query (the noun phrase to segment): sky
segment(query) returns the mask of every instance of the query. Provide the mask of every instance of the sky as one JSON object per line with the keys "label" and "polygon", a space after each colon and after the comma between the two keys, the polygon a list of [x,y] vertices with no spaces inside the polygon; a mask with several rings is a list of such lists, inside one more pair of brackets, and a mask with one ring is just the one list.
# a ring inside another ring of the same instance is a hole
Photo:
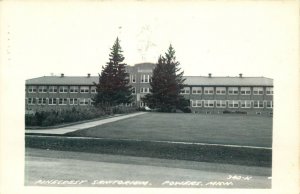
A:
{"label": "sky", "polygon": [[5,11],[5,35],[7,39],[5,56],[7,60],[7,66],[4,70],[9,72],[19,68],[23,70],[17,73],[26,79],[43,76],[56,75],[63,73],[67,76],[83,76],[89,73],[96,75],[101,72],[101,68],[108,60],[110,50],[117,36],[121,41],[121,45],[125,59],[125,63],[132,65],[143,62],[157,62],[158,56],[165,53],[171,43],[175,49],[177,59],[180,63],[185,75],[196,76],[200,75],[205,76],[210,72],[214,76],[238,76],[239,72],[246,76],[262,76],[274,78],[280,69],[287,65],[286,59],[295,49],[289,45],[297,35],[292,29],[296,21],[291,12],[295,10],[289,4],[278,1],[187,1],[168,2],[156,1],[129,1],[125,3],[114,1],[74,1],[55,1],[51,3],[47,1],[30,1],[26,2],[7,3]]}

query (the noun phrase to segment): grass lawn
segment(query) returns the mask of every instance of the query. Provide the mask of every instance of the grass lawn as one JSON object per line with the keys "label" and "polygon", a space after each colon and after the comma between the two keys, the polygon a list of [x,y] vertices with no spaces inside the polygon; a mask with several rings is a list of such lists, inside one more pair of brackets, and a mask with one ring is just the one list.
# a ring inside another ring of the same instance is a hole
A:
{"label": "grass lawn", "polygon": [[70,136],[103,137],[103,138],[124,139],[153,140],[192,142],[207,143],[226,144],[241,145],[271,147],[272,145],[272,117],[241,115],[207,115],[199,114],[169,113],[148,113],[146,114],[94,127],[66,134]]}

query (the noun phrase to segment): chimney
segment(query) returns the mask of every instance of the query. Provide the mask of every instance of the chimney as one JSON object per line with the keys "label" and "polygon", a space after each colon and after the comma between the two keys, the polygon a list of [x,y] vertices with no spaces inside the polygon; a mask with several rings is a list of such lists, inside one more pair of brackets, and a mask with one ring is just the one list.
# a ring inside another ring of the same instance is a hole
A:
{"label": "chimney", "polygon": [[239,77],[242,78],[243,76],[242,72],[241,74],[240,72]]}
{"label": "chimney", "polygon": [[89,78],[91,74],[89,72],[87,75],[88,79]]}
{"label": "chimney", "polygon": [[64,77],[64,74],[62,72],[61,77]]}
{"label": "chimney", "polygon": [[210,73],[208,75],[210,79],[212,76],[212,74]]}

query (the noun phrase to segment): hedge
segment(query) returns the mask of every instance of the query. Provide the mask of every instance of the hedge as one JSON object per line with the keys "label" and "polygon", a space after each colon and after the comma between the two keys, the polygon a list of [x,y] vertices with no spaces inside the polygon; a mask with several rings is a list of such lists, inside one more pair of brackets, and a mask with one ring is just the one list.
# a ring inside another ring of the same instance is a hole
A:
{"label": "hedge", "polygon": [[72,109],[64,110],[56,111],[58,110],[44,111],[39,111],[34,113],[36,114],[26,114],[25,117],[25,126],[51,126],[65,123],[69,123],[74,122],[86,120],[97,118],[107,115],[116,114],[126,113],[135,111],[135,109],[127,107],[111,107],[108,111],[108,109],[104,110],[99,108],[91,107],[87,109],[77,109],[73,107]]}

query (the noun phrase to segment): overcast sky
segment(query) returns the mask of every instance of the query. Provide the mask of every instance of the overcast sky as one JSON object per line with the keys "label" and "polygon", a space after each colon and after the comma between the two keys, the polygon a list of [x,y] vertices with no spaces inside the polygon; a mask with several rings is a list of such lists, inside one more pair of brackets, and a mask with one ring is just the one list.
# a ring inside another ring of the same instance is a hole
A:
{"label": "overcast sky", "polygon": [[96,76],[101,70],[101,66],[107,62],[110,50],[117,36],[120,38],[122,47],[124,51],[125,61],[129,66],[142,62],[156,62],[159,55],[166,51],[170,43],[174,46],[177,58],[186,75],[206,75],[210,73],[216,76],[237,76],[240,72],[247,76],[264,76],[273,78],[280,68],[287,65],[286,60],[288,53],[294,52],[295,48],[287,46],[297,35],[296,30],[292,30],[295,20],[290,13],[294,8],[288,4],[277,1],[272,2],[260,1],[248,2],[244,1],[226,2],[222,3],[201,1],[195,2],[160,3],[132,2],[124,3],[93,1],[75,3],[70,1],[51,3],[44,1],[37,1],[30,3],[11,3],[7,5],[6,14],[7,57],[9,61],[9,66],[24,68],[24,71],[19,72],[25,79],[47,75],[65,73],[65,75],[85,75],[89,73]]}

